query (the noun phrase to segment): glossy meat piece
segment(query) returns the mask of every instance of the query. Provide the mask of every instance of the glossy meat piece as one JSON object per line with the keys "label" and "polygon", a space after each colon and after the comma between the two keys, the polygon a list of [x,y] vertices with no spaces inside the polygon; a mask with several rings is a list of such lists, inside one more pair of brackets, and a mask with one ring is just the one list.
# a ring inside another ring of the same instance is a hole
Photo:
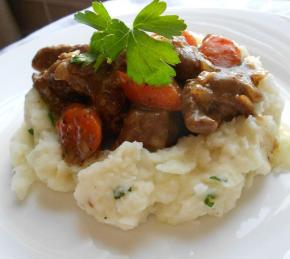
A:
{"label": "glossy meat piece", "polygon": [[[106,132],[111,133],[118,134],[121,128],[122,122],[127,106],[127,101],[123,92],[119,85],[119,82],[112,66],[104,63],[96,73],[92,66],[79,66],[70,62],[72,56],[80,53],[80,51],[78,50],[70,53],[63,53],[59,56],[57,61],[47,69],[39,74],[34,75],[34,86],[38,91],[49,106],[51,110],[60,113],[64,107],[73,102],[88,103],[92,104],[100,115],[103,122],[103,126]],[[79,95],[80,99],[76,99]]]}
{"label": "glossy meat piece", "polygon": [[176,79],[182,82],[185,82],[186,80],[195,78],[200,72],[205,70],[208,71],[213,71],[217,69],[211,63],[211,62],[206,59],[203,55],[204,54],[200,53],[197,47],[189,45],[186,40],[183,36],[179,36],[181,37],[174,37],[173,41],[172,42],[178,54],[180,59],[180,63],[175,66],[176,74]]}
{"label": "glossy meat piece", "polygon": [[84,52],[88,50],[88,45],[73,45],[75,46],[61,44],[63,45],[59,45],[47,47],[41,49],[37,52],[32,61],[32,67],[37,70],[39,71],[43,71],[48,68],[57,60],[59,55],[65,52],[71,52],[77,50],[81,50],[79,51]]}
{"label": "glossy meat piece", "polygon": [[176,78],[181,81],[185,81],[192,78],[196,77],[201,71],[201,63],[199,59],[198,58],[197,48],[194,47],[190,45],[186,42],[185,38],[181,36],[182,37],[175,37],[172,42],[178,54],[180,59],[180,63],[175,66],[176,74]]}
{"label": "glossy meat piece", "polygon": [[49,110],[53,112],[57,117],[67,105],[71,103],[76,102],[87,104],[91,103],[91,99],[89,96],[87,89],[85,90],[82,88],[74,88],[70,85],[68,81],[56,78],[56,72],[57,70],[59,75],[61,68],[71,63],[69,61],[71,57],[71,54],[63,54],[59,55],[60,58],[55,62],[47,69],[39,73],[33,73],[33,80],[34,86],[38,91],[42,98],[47,104],[49,106]]}
{"label": "glossy meat piece", "polygon": [[105,64],[101,65],[101,66],[96,73],[92,66],[85,66],[83,67],[70,63],[70,58],[65,57],[69,54],[65,54],[59,57],[64,58],[56,67],[54,76],[56,80],[64,80],[69,84],[71,88],[80,93],[89,96],[94,106],[101,118],[103,122],[104,131],[108,133],[118,134],[120,131],[125,111],[127,110],[127,100],[120,86],[120,83],[114,69],[111,65]]}
{"label": "glossy meat piece", "polygon": [[90,95],[90,86],[99,83],[99,77],[95,76],[95,72],[92,66],[82,66],[71,63],[71,57],[80,53],[79,50],[73,52],[67,53],[62,53],[58,58],[56,62],[48,68],[48,72],[53,74],[54,79],[57,81],[64,81],[68,83],[72,90],[85,95]]}
{"label": "glossy meat piece", "polygon": [[263,77],[264,73],[260,71],[255,72],[255,71],[245,64],[244,66],[236,69],[225,69],[218,72],[202,72],[196,79],[190,80],[187,82],[182,94],[182,109],[186,127],[193,133],[208,134],[216,130],[219,124],[223,121],[229,121],[236,116],[242,115],[247,116],[251,114],[255,114],[254,103],[260,102],[262,99],[262,95],[259,89],[255,86],[253,78]]}
{"label": "glossy meat piece", "polygon": [[49,106],[49,110],[57,116],[61,113],[64,108],[71,103],[76,103],[74,102],[85,104],[89,104],[92,102],[88,96],[80,94],[75,91],[71,88],[67,82],[63,81],[56,81],[51,73],[43,72],[39,74],[33,74],[33,80],[34,84],[33,85],[37,90],[40,95],[44,101]]}
{"label": "glossy meat piece", "polygon": [[92,94],[94,105],[100,116],[103,122],[105,132],[115,134],[119,134],[121,128],[123,123],[124,118],[129,106],[129,103],[124,94],[120,86],[119,82],[115,73],[107,72],[110,74],[105,75],[102,80],[100,84],[93,89]]}
{"label": "glossy meat piece", "polygon": [[210,102],[212,95],[212,91],[202,86],[198,86],[195,80],[190,80],[186,85],[183,90],[182,97],[182,111],[184,119],[184,122],[188,130],[193,133],[197,133],[197,134],[201,133],[205,134],[210,133],[216,130],[218,126],[218,122],[206,115],[206,114],[199,105],[196,100],[196,96],[200,95],[203,97],[205,102]]}
{"label": "glossy meat piece", "polygon": [[129,141],[131,142],[136,141],[143,142],[143,146],[149,150],[154,151],[167,147],[176,143],[178,136],[178,131],[180,127],[179,120],[176,113],[170,112],[163,110],[151,110],[139,107],[133,107],[128,113],[125,118],[123,127],[116,143],[116,147],[120,145],[123,141]]}

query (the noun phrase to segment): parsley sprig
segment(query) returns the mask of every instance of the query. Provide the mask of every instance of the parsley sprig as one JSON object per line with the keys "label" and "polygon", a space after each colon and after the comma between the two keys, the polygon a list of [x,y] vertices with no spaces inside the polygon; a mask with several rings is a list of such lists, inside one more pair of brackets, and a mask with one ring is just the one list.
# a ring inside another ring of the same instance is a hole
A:
{"label": "parsley sprig", "polygon": [[96,71],[105,60],[110,63],[118,58],[121,53],[126,53],[127,69],[128,76],[134,80],[137,84],[146,83],[152,85],[165,85],[170,83],[172,79],[176,74],[172,66],[177,65],[180,61],[178,55],[173,46],[170,42],[157,40],[149,36],[146,32],[151,32],[156,33],[170,39],[174,36],[179,36],[186,28],[186,23],[176,15],[162,15],[166,9],[166,3],[159,0],[154,0],[142,10],[141,10],[134,20],[131,30],[125,23],[118,19],[112,19],[104,6],[101,2],[92,2],[93,11],[89,11],[79,12],[75,14],[75,19],[79,22],[91,26],[97,30],[91,38],[89,53],[83,53],[72,58],[72,63],[87,65],[92,63]]}

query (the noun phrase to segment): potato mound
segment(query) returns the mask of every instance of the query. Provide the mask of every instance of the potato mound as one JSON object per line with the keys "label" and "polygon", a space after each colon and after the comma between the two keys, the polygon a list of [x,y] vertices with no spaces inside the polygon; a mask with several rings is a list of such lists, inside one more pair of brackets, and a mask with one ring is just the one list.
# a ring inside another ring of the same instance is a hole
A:
{"label": "potato mound", "polygon": [[[156,215],[157,219],[171,224],[175,224],[191,220],[206,214],[220,216],[232,209],[239,198],[249,176],[269,173],[272,168],[269,158],[276,144],[279,134],[280,117],[283,105],[272,77],[269,73],[260,83],[258,87],[263,91],[264,101],[255,106],[259,116],[238,117],[229,122],[222,124],[217,131],[208,136],[189,136],[181,138],[175,146],[154,152],[150,152],[142,147],[142,143],[134,142],[125,142],[114,151],[104,151],[97,160],[81,167],[68,165],[62,158],[60,145],[55,131],[49,119],[47,107],[42,101],[36,90],[32,89],[26,96],[25,109],[25,122],[13,138],[11,142],[11,155],[15,173],[12,182],[12,188],[20,199],[24,198],[28,191],[30,185],[37,180],[44,182],[49,188],[58,191],[75,191],[74,196],[79,206],[99,221],[116,226],[125,230],[134,228],[141,222],[145,221],[148,215],[152,214]],[[247,57],[255,66],[261,66],[258,59],[251,57]],[[33,129],[33,135],[27,131]]]}

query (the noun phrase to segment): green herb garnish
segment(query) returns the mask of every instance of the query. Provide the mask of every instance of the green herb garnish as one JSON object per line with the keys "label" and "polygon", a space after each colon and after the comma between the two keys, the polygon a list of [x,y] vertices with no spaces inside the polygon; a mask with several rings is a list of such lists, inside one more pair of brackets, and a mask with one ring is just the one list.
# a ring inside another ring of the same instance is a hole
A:
{"label": "green herb garnish", "polygon": [[96,60],[96,56],[91,53],[83,53],[72,57],[71,62],[71,63],[76,64],[82,64],[84,66],[88,65],[92,63]]}
{"label": "green herb garnish", "polygon": [[166,3],[159,0],[154,0],[139,12],[133,23],[131,30],[125,23],[118,19],[112,19],[101,2],[92,2],[93,11],[79,12],[75,14],[75,19],[79,22],[90,26],[98,30],[93,35],[90,42],[90,49],[89,53],[81,54],[72,58],[72,62],[76,64],[93,64],[96,70],[105,59],[110,63],[118,58],[120,54],[126,52],[127,70],[128,76],[134,80],[137,84],[146,83],[153,85],[165,85],[171,82],[176,73],[172,66],[180,63],[179,57],[172,44],[168,42],[156,40],[149,36],[146,32],[151,32],[156,33],[170,39],[174,36],[179,36],[187,27],[185,23],[176,15],[162,15],[166,9]]}
{"label": "green herb garnish", "polygon": [[55,127],[56,123],[55,125],[55,119],[52,113],[50,111],[48,114],[48,117],[50,121],[52,126]]}
{"label": "green herb garnish", "polygon": [[97,1],[92,3],[92,7],[94,11],[94,12],[91,11],[79,12],[75,14],[75,18],[78,22],[83,23],[101,31],[106,29],[110,23],[111,22],[111,18],[102,3]]}
{"label": "green herb garnish", "polygon": [[204,202],[208,207],[213,207],[215,203],[215,201],[214,201],[216,197],[214,194],[208,194],[205,199]]}
{"label": "green herb garnish", "polygon": [[127,189],[126,189],[123,187],[120,186],[116,187],[113,191],[114,200],[115,199],[119,199],[123,197],[128,192],[132,192],[132,187],[130,187]]}
{"label": "green herb garnish", "polygon": [[216,176],[212,176],[210,177],[209,178],[209,179],[214,180],[221,182],[226,182],[229,181],[225,178],[223,177],[221,178]]}
{"label": "green herb garnish", "polygon": [[28,131],[29,134],[33,136],[34,134],[34,129],[33,128],[29,128]]}

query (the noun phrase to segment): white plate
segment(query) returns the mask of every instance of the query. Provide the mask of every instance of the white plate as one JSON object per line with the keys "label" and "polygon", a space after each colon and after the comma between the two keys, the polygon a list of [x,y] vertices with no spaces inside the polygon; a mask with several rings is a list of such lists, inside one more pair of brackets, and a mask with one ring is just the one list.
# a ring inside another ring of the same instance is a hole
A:
{"label": "white plate", "polygon": [[[0,73],[1,83],[0,106],[0,142],[1,150],[0,171],[0,259],[57,259],[134,258],[221,258],[225,259],[242,258],[277,258],[290,259],[290,174],[271,175],[265,178],[256,178],[253,188],[245,191],[236,208],[223,218],[205,217],[197,221],[175,226],[162,225],[151,218],[149,222],[132,231],[125,232],[100,224],[77,208],[71,194],[64,194],[52,192],[40,184],[34,185],[28,199],[21,203],[10,190],[11,170],[8,151],[9,140],[12,134],[21,123],[23,115],[23,96],[31,86],[31,60],[36,50],[43,46],[59,43],[74,43],[87,42],[91,31],[84,26],[78,24],[24,44],[0,56]],[[177,13],[186,20],[191,30],[202,33],[215,33],[225,35],[248,47],[251,52],[261,57],[265,67],[275,75],[286,99],[290,100],[290,76],[289,72],[290,52],[290,25],[283,19],[273,15],[252,12],[215,9],[176,9],[171,11]],[[284,115],[284,120],[289,119],[289,100]],[[126,16],[124,20],[129,21],[131,16]]]}

